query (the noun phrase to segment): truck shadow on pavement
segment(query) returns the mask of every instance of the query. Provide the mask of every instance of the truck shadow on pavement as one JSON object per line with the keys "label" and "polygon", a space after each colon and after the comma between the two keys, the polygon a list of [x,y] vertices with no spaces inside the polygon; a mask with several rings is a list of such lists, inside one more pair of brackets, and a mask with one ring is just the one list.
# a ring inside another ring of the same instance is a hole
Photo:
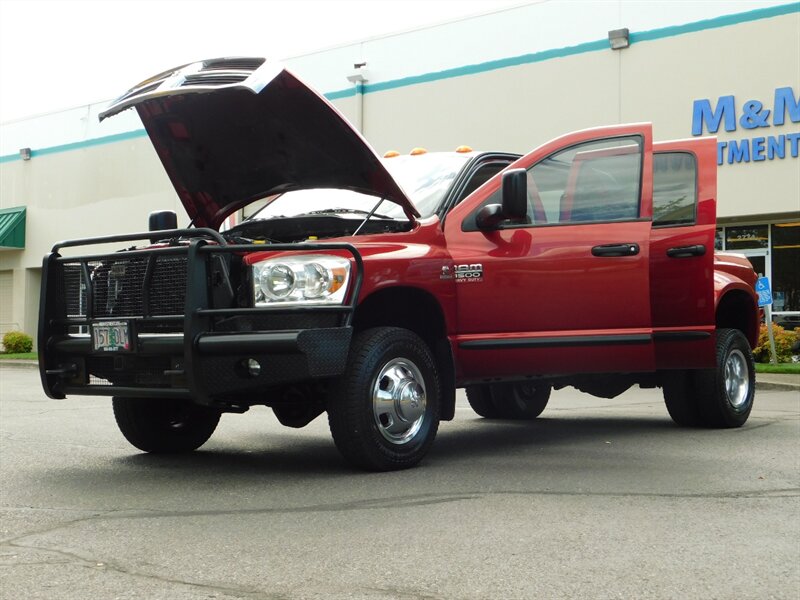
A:
{"label": "truck shadow on pavement", "polygon": [[[630,439],[638,446],[650,446],[655,439],[664,438],[667,443],[679,443],[689,436],[697,436],[707,431],[677,428],[669,420],[652,418],[591,417],[587,418],[542,418],[529,422],[478,419],[459,419],[453,424],[443,423],[433,447],[422,464],[435,463],[437,467],[452,466],[452,462],[467,457],[472,459],[480,457],[488,461],[505,459],[509,454],[534,456],[544,451],[551,457],[554,449],[582,447],[603,447]],[[150,475],[169,473],[187,479],[212,475],[219,479],[294,474],[310,477],[340,476],[345,473],[370,475],[349,466],[339,454],[332,441],[318,436],[287,433],[258,439],[244,435],[241,440],[230,436],[216,443],[212,440],[202,450],[182,455],[133,454],[112,459],[112,464]]]}
{"label": "truck shadow on pavement", "polygon": [[[89,465],[78,462],[50,472],[46,477],[58,496],[86,498],[86,490],[92,490],[90,504],[111,504],[137,510],[174,511],[178,505],[190,513],[260,511],[265,500],[273,502],[302,493],[302,506],[336,505],[339,499],[404,498],[418,495],[439,497],[462,491],[463,486],[485,485],[489,480],[503,485],[508,473],[524,474],[526,479],[547,480],[556,477],[580,477],[610,469],[619,477],[639,480],[645,473],[685,470],[685,462],[675,458],[689,452],[698,467],[714,460],[704,454],[707,436],[730,435],[733,430],[717,431],[683,429],[662,418],[592,416],[581,418],[542,418],[528,422],[498,421],[459,417],[454,423],[444,424],[429,454],[418,467],[399,472],[369,473],[355,469],[340,456],[332,441],[319,426],[307,433],[282,433],[263,438],[250,431],[231,431],[199,451],[182,455],[154,455],[130,452],[122,447],[107,448],[104,458]],[[227,499],[224,506],[218,505],[221,498]],[[120,490],[124,490],[124,500],[120,500]]]}
{"label": "truck shadow on pavement", "polygon": [[448,432],[446,424],[441,428],[432,452],[440,457],[450,457],[504,454],[512,450],[549,451],[562,447],[574,447],[578,445],[604,444],[623,441],[627,438],[637,438],[636,444],[648,443],[656,435],[671,435],[682,432],[696,434],[701,430],[679,428],[666,418],[609,417],[557,418],[541,417],[532,421],[491,420],[477,418],[467,422],[470,427]]}

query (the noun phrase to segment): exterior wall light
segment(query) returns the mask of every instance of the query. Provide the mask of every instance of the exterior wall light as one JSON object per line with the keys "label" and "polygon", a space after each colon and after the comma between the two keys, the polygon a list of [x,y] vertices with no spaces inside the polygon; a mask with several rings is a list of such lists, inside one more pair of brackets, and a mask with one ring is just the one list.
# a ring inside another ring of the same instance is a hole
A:
{"label": "exterior wall light", "polygon": [[368,80],[368,75],[367,70],[363,67],[367,66],[365,62],[361,63],[357,63],[353,65],[353,71],[348,75],[346,77],[349,82],[355,84],[362,84]]}
{"label": "exterior wall light", "polygon": [[22,148],[19,150],[19,154],[21,158],[23,161],[27,161],[31,159],[31,149],[27,147],[26,148]]}
{"label": "exterior wall light", "polygon": [[626,48],[630,46],[629,33],[629,28],[621,28],[623,29],[612,30],[608,32],[608,37],[611,49],[614,50],[618,50]]}

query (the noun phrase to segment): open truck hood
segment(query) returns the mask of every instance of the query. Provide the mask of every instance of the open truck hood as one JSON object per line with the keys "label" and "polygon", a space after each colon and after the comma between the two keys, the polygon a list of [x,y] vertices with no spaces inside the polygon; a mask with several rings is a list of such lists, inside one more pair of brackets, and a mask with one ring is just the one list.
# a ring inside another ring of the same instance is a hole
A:
{"label": "open truck hood", "polygon": [[225,217],[252,201],[277,193],[304,188],[335,188],[348,189],[385,198],[401,206],[410,220],[420,214],[365,140],[329,102],[280,65],[270,63],[262,58],[222,58],[185,65],[152,77],[129,90],[100,115],[101,120],[134,106],[194,226],[218,229]]}

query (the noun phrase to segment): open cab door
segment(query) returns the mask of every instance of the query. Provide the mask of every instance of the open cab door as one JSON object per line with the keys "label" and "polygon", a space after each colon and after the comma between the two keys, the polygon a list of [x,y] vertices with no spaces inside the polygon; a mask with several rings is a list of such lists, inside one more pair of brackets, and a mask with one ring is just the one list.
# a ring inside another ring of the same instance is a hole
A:
{"label": "open cab door", "polygon": [[529,153],[454,209],[445,223],[445,236],[455,264],[456,293],[458,301],[458,332],[455,343],[464,372],[473,380],[491,375],[512,378],[521,376],[584,373],[647,372],[655,368],[650,301],[650,231],[652,211],[652,135],[650,123],[597,128],[565,135]]}

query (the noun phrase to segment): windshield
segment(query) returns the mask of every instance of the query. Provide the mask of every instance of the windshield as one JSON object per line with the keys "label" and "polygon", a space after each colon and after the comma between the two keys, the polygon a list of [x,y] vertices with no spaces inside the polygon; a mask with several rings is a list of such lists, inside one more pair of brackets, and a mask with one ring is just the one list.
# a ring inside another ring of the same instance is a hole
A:
{"label": "windshield", "polygon": [[[348,190],[334,189],[311,189],[291,191],[255,202],[245,208],[245,216],[249,218],[266,219],[276,217],[288,217],[316,213],[330,212],[338,214],[354,213],[364,215],[373,211],[376,218],[406,219],[402,207],[388,200],[380,202],[380,198]],[[399,156],[382,160],[383,164],[413,203],[423,218],[433,215],[441,203],[447,191],[464,165],[475,154],[467,153],[430,153],[416,156]]]}

